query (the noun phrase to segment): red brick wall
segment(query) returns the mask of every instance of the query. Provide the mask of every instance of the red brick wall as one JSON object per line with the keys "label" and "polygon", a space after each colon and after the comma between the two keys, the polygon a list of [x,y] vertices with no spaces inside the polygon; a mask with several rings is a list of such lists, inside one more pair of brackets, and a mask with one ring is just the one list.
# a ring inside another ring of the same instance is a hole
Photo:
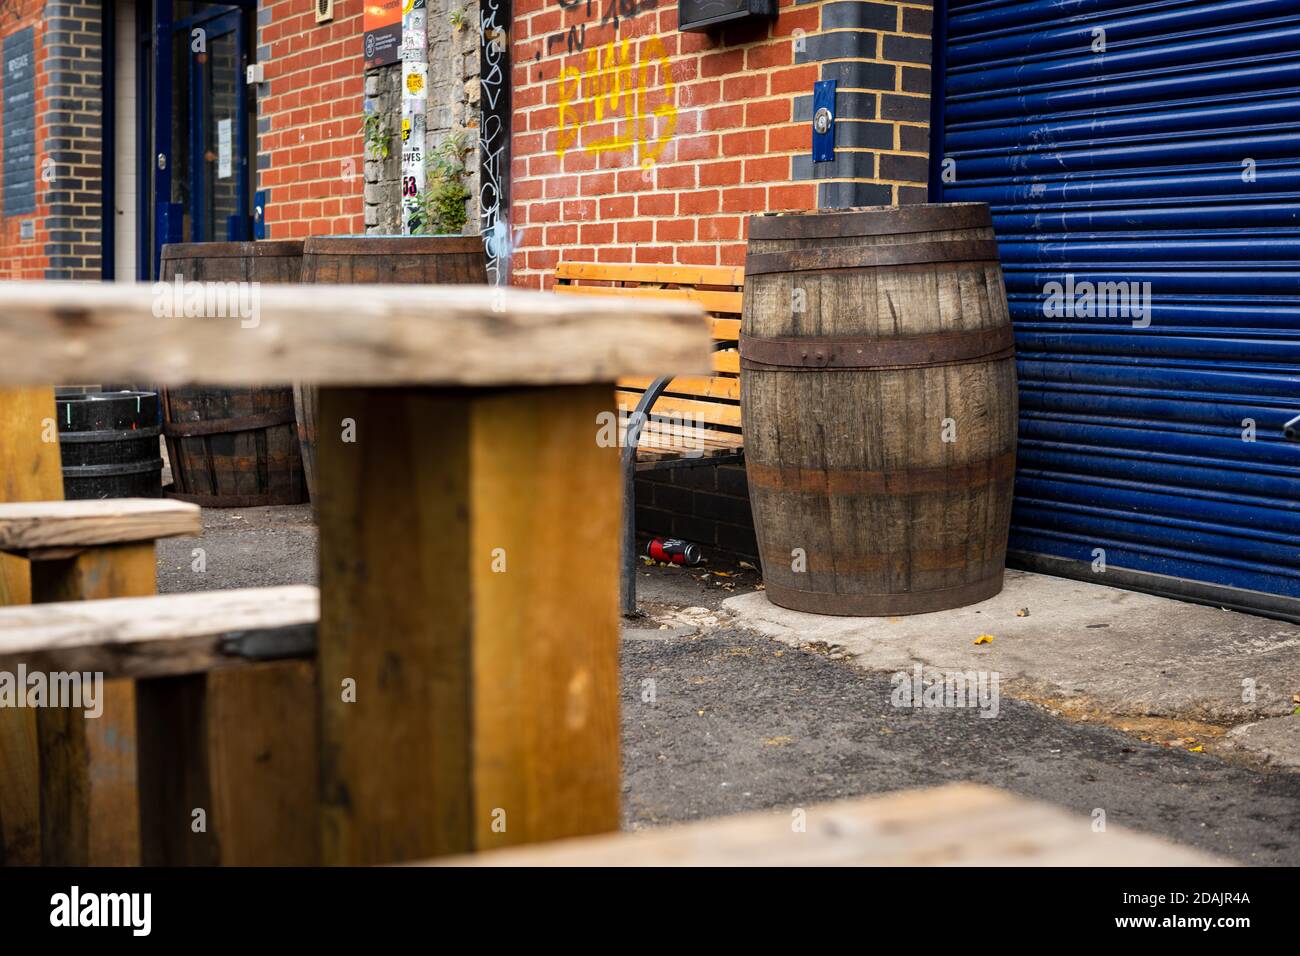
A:
{"label": "red brick wall", "polygon": [[262,11],[269,11],[270,22],[259,27],[259,59],[265,63],[265,83],[259,91],[259,158],[258,189],[269,190],[265,219],[268,238],[296,238],[314,234],[358,234],[364,232],[362,110],[364,79],[362,65],[362,0],[335,0],[333,22],[316,24],[313,0],[278,0],[263,3]]}
{"label": "red brick wall", "polygon": [[[642,11],[615,22],[601,22],[610,10],[629,7],[618,0],[579,0],[566,9],[556,0],[515,0],[511,214],[516,243],[511,267],[515,284],[547,288],[557,260],[742,265],[746,216],[761,212],[924,200],[930,14],[926,0],[907,3],[780,0],[780,15],[771,21],[705,33],[678,33],[676,2],[641,0]],[[837,162],[814,169],[810,161],[810,103],[814,82],[833,76],[839,78]]]}
{"label": "red brick wall", "polygon": [[[47,132],[45,118],[48,114],[46,98],[45,46],[46,24],[42,14],[45,5],[44,0],[21,0],[13,5],[7,5],[0,19],[0,37],[7,36],[30,26],[34,27],[34,54],[36,59],[36,203],[34,212],[17,216],[0,216],[0,279],[45,279],[49,260],[46,250],[49,182],[42,178],[42,165],[48,157],[45,147]],[[28,219],[34,219],[35,231],[32,239],[20,239],[20,223]],[[0,137],[0,162],[3,162],[3,137]],[[4,101],[0,100],[0,116]]]}

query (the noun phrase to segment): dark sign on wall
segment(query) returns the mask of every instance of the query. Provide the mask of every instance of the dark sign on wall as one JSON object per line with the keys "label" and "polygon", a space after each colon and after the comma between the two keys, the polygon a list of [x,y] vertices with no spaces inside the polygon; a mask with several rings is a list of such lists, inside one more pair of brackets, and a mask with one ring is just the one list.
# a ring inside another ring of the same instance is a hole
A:
{"label": "dark sign on wall", "polygon": [[402,0],[365,0],[363,19],[364,42],[363,52],[366,69],[398,62],[402,41],[402,21],[403,5]]}
{"label": "dark sign on wall", "polygon": [[679,18],[679,29],[683,31],[705,31],[723,24],[751,18],[771,17],[776,15],[777,0],[679,0],[678,8]]}
{"label": "dark sign on wall", "polygon": [[33,28],[29,27],[4,38],[2,48],[3,74],[0,78],[3,90],[3,211],[5,216],[22,215],[34,212],[36,196],[36,141],[35,66]]}

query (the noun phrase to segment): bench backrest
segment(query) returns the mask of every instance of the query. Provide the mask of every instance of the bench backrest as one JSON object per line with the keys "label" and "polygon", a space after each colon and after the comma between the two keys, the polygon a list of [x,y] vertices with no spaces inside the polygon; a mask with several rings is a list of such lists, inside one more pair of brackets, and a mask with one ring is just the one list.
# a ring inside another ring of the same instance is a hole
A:
{"label": "bench backrest", "polygon": [[[741,444],[738,337],[740,326],[744,270],[740,267],[615,263],[559,262],[556,268],[555,292],[574,295],[608,295],[678,299],[696,302],[708,313],[713,340],[723,345],[713,356],[713,375],[675,377],[654,407],[654,416],[700,423],[709,442],[737,447]],[[618,399],[621,408],[630,414],[653,379],[649,377],[619,378]]]}

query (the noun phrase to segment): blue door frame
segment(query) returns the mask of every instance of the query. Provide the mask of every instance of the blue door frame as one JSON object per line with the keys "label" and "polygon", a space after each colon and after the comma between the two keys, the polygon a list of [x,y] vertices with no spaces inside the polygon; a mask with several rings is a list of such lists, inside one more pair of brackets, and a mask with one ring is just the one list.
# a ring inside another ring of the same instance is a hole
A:
{"label": "blue door frame", "polygon": [[[188,62],[188,129],[189,161],[185,170],[177,169],[171,155],[172,134],[176,118],[175,92],[172,86],[174,37],[180,34],[188,37],[196,27],[206,30],[205,48],[210,49],[213,40],[233,33],[240,56],[232,147],[239,213],[228,217],[222,238],[235,242],[251,237],[251,208],[249,186],[248,100],[242,72],[246,57],[247,18],[256,0],[234,0],[179,20],[174,18],[174,0],[156,0],[153,43],[154,109],[154,154],[150,157],[153,174],[154,221],[152,257],[153,275],[158,273],[162,245],[183,241],[184,214],[191,213],[191,237],[205,235],[208,224],[206,220],[204,177],[209,175],[209,164],[204,161],[209,91],[201,63],[192,55]],[[173,176],[184,175],[189,184],[190,209],[171,201]]]}

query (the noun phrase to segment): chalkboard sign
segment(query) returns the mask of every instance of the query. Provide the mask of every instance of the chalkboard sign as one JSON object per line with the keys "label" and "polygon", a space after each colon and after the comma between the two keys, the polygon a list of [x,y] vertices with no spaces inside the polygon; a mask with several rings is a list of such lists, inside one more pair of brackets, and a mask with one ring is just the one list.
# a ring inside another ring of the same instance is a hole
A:
{"label": "chalkboard sign", "polygon": [[715,26],[749,18],[771,17],[777,14],[777,0],[678,0],[679,31],[705,31]]}
{"label": "chalkboard sign", "polygon": [[6,216],[29,214],[35,210],[36,186],[36,153],[35,62],[32,26],[4,38],[0,57],[3,61],[3,73],[0,79],[3,90],[3,211]]}

